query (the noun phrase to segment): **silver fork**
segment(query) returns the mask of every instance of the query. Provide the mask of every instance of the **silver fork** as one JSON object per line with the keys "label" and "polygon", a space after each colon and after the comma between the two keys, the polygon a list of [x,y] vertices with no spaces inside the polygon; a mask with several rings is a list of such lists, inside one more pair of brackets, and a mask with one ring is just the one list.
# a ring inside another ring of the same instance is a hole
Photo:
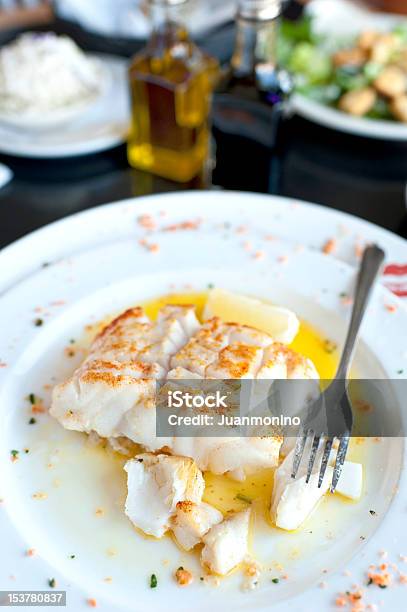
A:
{"label": "silver fork", "polygon": [[[374,244],[365,249],[358,274],[350,323],[339,365],[334,379],[314,403],[308,409],[306,418],[301,427],[301,432],[296,441],[293,465],[291,477],[295,479],[302,459],[307,440],[312,440],[307,472],[306,483],[309,482],[321,441],[325,440],[319,475],[318,487],[321,487],[330,457],[335,438],[339,439],[339,444],[336,456],[333,476],[330,491],[334,492],[340,477],[347,451],[353,423],[353,415],[348,393],[348,375],[360,328],[374,284],[385,256],[384,251]],[[327,420],[320,418],[324,414]]]}

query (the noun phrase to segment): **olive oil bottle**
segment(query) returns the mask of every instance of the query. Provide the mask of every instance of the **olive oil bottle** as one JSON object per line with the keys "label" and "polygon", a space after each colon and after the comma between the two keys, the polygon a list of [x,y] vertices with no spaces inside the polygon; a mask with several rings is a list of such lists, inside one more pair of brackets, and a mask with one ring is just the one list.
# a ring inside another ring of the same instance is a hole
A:
{"label": "olive oil bottle", "polygon": [[188,182],[202,171],[208,154],[210,134],[209,121],[212,93],[218,70],[217,61],[204,53],[191,41],[183,24],[182,13],[188,0],[149,0],[149,9],[153,24],[153,31],[146,47],[133,58],[129,70],[129,77],[132,105],[132,121],[128,144],[128,160],[131,166],[180,182]]}

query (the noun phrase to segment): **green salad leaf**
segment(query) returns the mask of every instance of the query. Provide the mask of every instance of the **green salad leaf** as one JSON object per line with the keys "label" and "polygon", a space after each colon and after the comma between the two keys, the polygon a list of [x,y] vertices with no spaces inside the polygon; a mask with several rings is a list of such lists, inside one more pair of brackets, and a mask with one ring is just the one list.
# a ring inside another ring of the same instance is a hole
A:
{"label": "green salad leaf", "polygon": [[330,77],[332,70],[331,59],[314,44],[307,42],[300,42],[295,47],[292,52],[287,64],[287,68],[295,74],[298,73],[307,79],[308,83],[314,84],[326,82]]}

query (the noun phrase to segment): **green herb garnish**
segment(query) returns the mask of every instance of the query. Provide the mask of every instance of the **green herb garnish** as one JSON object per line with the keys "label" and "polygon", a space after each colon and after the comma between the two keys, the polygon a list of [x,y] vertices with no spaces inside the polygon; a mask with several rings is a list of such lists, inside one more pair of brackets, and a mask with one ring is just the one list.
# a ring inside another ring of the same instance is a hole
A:
{"label": "green herb garnish", "polygon": [[48,580],[48,583],[51,588],[55,588],[56,584],[56,582],[55,578],[52,578]]}
{"label": "green herb garnish", "polygon": [[324,350],[326,353],[330,354],[334,353],[337,349],[337,344],[334,342],[328,339],[326,339],[323,344]]}
{"label": "green herb garnish", "polygon": [[34,417],[31,417],[29,421],[30,426],[31,425],[36,424],[37,421],[36,420]]}
{"label": "green herb garnish", "polygon": [[37,328],[38,327],[42,326],[44,322],[43,319],[39,318],[38,318],[36,320],[35,318],[34,324]]}
{"label": "green herb garnish", "polygon": [[249,497],[243,494],[239,493],[235,496],[235,499],[242,501],[246,503],[251,504],[253,500]]}
{"label": "green herb garnish", "polygon": [[19,451],[17,450],[11,450],[11,453],[12,457],[17,458],[17,457],[19,453]]}
{"label": "green herb garnish", "polygon": [[157,586],[157,578],[155,574],[152,574],[150,580],[150,588],[156,588]]}
{"label": "green herb garnish", "polygon": [[277,578],[273,578],[271,581],[272,583],[277,584],[279,583],[279,579]]}
{"label": "green herb garnish", "polygon": [[29,402],[33,405],[36,404],[36,397],[34,393],[30,393],[28,397]]}

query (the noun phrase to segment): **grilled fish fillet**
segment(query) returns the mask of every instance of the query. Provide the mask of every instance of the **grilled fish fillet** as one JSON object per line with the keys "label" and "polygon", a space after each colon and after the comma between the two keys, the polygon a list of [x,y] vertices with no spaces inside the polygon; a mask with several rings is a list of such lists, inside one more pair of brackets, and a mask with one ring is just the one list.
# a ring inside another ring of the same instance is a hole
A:
{"label": "grilled fish fillet", "polygon": [[149,321],[141,308],[129,309],[109,324],[96,338],[91,347],[88,357],[70,379],[54,388],[51,413],[65,428],[89,433],[93,430],[102,437],[116,437],[125,436],[137,443],[156,449],[164,445],[165,441],[155,439],[155,381],[165,378],[168,370],[170,358],[187,342],[189,338],[200,326],[193,306],[166,306],[160,310],[156,323]]}
{"label": "grilled fish fillet", "polygon": [[242,325],[221,322],[217,317],[200,326],[193,306],[168,305],[160,310],[156,322],[151,322],[139,307],[127,310],[106,327],[96,338],[86,359],[70,379],[54,388],[51,413],[65,428],[89,433],[95,431],[99,436],[109,438],[127,438],[153,452],[164,447],[175,454],[193,458],[201,470],[209,469],[215,473],[233,472],[242,478],[242,468],[274,467],[278,462],[278,456],[282,437],[248,438],[229,437],[225,438],[157,438],[155,396],[156,380],[201,378],[222,379],[265,378],[319,378],[311,361],[294,352],[283,344],[275,343],[269,334]]}

